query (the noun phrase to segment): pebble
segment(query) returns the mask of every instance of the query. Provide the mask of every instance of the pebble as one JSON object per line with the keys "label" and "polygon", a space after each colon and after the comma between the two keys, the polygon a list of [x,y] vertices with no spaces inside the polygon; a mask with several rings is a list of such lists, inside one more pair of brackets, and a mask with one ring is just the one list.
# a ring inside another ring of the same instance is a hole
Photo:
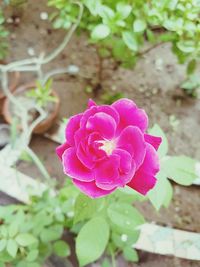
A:
{"label": "pebble", "polygon": [[67,68],[67,72],[71,75],[73,75],[78,74],[80,70],[78,66],[74,65],[69,65]]}
{"label": "pebble", "polygon": [[41,12],[40,15],[41,20],[47,20],[48,18],[48,13],[46,12]]}
{"label": "pebble", "polygon": [[34,56],[35,54],[35,50],[31,47],[30,46],[27,50],[28,55],[30,56]]}

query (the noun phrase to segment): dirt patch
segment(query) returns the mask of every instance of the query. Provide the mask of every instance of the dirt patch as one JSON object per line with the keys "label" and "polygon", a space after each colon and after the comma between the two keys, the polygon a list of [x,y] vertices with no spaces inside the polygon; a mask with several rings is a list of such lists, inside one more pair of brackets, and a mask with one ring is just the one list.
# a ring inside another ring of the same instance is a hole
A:
{"label": "dirt patch", "polygon": [[[134,100],[137,104],[146,110],[149,115],[150,121],[150,125],[157,123],[163,128],[167,135],[170,146],[170,155],[177,155],[183,154],[200,159],[200,139],[199,135],[200,119],[200,101],[196,99],[191,99],[184,94],[179,87],[180,82],[184,80],[184,73],[185,67],[178,65],[176,59],[172,53],[168,43],[153,50],[140,59],[135,69],[131,70],[127,70],[117,66],[112,59],[107,59],[103,60],[102,78],[101,83],[102,87],[112,93],[117,92],[122,92],[127,97]],[[98,70],[99,62],[95,47],[88,44],[86,36],[74,36],[66,50],[54,61],[45,69],[59,68],[72,64],[76,65],[80,68],[80,72],[76,77],[72,77],[66,74],[55,77],[53,87],[59,95],[62,100],[59,118],[68,117],[85,109],[89,97],[93,97],[95,95],[86,93],[85,89],[88,84],[98,80]],[[63,39],[65,32],[60,30],[54,31],[49,23],[40,19],[40,12],[49,10],[45,5],[46,1],[30,1],[29,6],[24,13],[18,26],[10,25],[9,28],[11,32],[10,43],[10,54],[9,61],[28,57],[30,52],[30,48],[37,54],[44,51],[47,53],[57,46]],[[181,229],[200,232],[200,226],[198,216],[200,202],[199,193],[200,188],[195,186],[185,187],[174,185],[174,199],[168,210],[162,209],[160,213],[156,213],[150,204],[146,203],[138,205],[148,221],[155,221],[162,224]],[[60,164],[55,154],[55,150],[56,144],[40,136],[34,136],[31,143],[31,146],[45,164],[50,174],[62,183],[65,179]],[[189,266],[196,267],[200,265],[195,262],[183,260],[171,257],[166,257],[143,252],[140,252],[140,263],[128,265],[119,257],[118,266],[150,267],[155,266]],[[41,176],[34,166],[26,163],[20,163],[20,169],[27,174],[36,177]],[[22,76],[21,83],[28,82],[34,79],[33,75],[28,74]],[[173,115],[178,122],[176,127],[172,126],[169,118]],[[0,201],[2,204],[12,201],[1,194]],[[98,102],[101,97],[101,90],[95,98]]]}

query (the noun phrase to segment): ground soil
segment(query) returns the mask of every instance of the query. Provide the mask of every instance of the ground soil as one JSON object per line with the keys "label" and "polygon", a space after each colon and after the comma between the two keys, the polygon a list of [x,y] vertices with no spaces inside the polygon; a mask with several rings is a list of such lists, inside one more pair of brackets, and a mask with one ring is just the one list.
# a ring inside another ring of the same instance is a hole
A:
{"label": "ground soil", "polygon": [[[150,125],[157,123],[163,128],[167,135],[170,145],[170,155],[177,155],[184,154],[196,158],[200,161],[200,100],[187,97],[179,87],[180,83],[185,79],[185,66],[178,65],[176,59],[172,53],[169,44],[165,44],[152,50],[142,58],[139,61],[134,69],[129,70],[117,67],[112,59],[107,59],[103,60],[102,76],[101,82],[102,88],[110,93],[121,92],[127,97],[134,100],[137,104],[145,109],[149,116],[150,120]],[[69,45],[65,50],[55,61],[48,65],[48,69],[64,67],[73,64],[79,67],[80,71],[78,75],[73,77],[68,75],[64,75],[56,76],[53,85],[54,88],[62,100],[59,117],[68,117],[85,109],[89,97],[93,98],[99,103],[104,90],[100,90],[97,94],[86,92],[85,87],[98,80],[98,71],[99,61],[95,47],[88,44],[86,36],[82,35],[73,37]],[[36,0],[30,1],[20,20],[19,24],[8,24],[8,27],[11,32],[10,39],[10,51],[8,61],[29,57],[30,48],[34,50],[37,56],[41,51],[47,53],[57,46],[63,39],[65,32],[61,30],[52,30],[51,24],[47,21],[40,20],[40,13],[44,11],[51,12],[51,10],[45,6],[45,0]],[[138,205],[149,222],[154,221],[161,224],[191,231],[200,232],[199,213],[199,206],[200,202],[199,193],[199,186],[182,187],[174,184],[174,199],[168,210],[163,209],[157,214],[149,203]],[[62,183],[64,179],[61,166],[55,154],[55,150],[56,144],[41,136],[34,136],[31,142],[31,147],[39,156],[45,164],[50,174]],[[140,252],[140,263],[127,265],[119,256],[118,266],[123,267],[129,266],[142,267],[169,267],[174,266],[195,267],[200,266],[200,264],[194,261],[187,261],[172,257],[161,256],[144,252]],[[27,163],[20,163],[20,170],[30,175],[35,176],[39,175],[34,166],[27,165]],[[21,77],[21,83],[29,82],[35,78],[31,74],[26,74]],[[180,122],[176,128],[171,125],[169,119],[172,114]],[[0,202],[3,204],[14,201],[0,193]]]}

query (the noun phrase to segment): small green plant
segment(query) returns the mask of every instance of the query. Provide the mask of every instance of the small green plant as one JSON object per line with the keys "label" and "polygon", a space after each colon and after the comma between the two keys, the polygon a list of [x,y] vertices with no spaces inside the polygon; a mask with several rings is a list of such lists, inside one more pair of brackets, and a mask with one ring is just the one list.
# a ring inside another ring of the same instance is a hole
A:
{"label": "small green plant", "polygon": [[41,107],[41,108],[45,108],[49,102],[57,102],[57,98],[56,97],[52,95],[52,79],[49,79],[44,85],[39,81],[36,82],[36,88],[33,89],[27,92],[26,95],[27,96],[34,99],[37,105]]}
{"label": "small green plant", "polygon": [[101,95],[101,99],[103,102],[103,103],[107,104],[111,104],[115,101],[119,99],[124,97],[124,94],[121,92],[115,92],[117,93],[111,92],[107,90],[106,92],[105,90],[105,93]]}
{"label": "small green plant", "polygon": [[191,74],[193,75],[189,75],[189,77],[181,84],[181,88],[184,89],[187,94],[193,97],[197,97],[200,90],[200,78],[198,74]]}
{"label": "small green plant", "polygon": [[67,243],[61,239],[64,229],[64,225],[68,223],[66,213],[71,206],[69,199],[61,199],[61,195],[54,199],[49,192],[44,192],[41,197],[34,197],[30,205],[19,205],[15,206],[13,205],[5,207],[0,207],[0,266],[2,266],[1,264],[9,263],[13,266],[20,267],[37,267],[42,266],[42,264],[49,255],[53,253],[57,254],[60,257],[67,257],[70,253],[70,249]]}
{"label": "small green plant", "polygon": [[2,60],[6,57],[8,48],[8,44],[7,39],[6,39],[9,33],[5,28],[4,26],[5,20],[3,13],[0,7],[0,60]]}
{"label": "small green plant", "polygon": [[[180,63],[184,63],[188,59],[195,63],[200,55],[200,45],[199,41],[200,31],[199,17],[200,7],[200,0],[137,0],[133,1],[121,0],[98,0],[94,1],[88,0],[79,1],[84,4],[85,8],[82,20],[78,28],[88,31],[90,34],[91,41],[99,44],[103,48],[104,54],[112,54],[117,60],[122,62],[124,65],[129,66],[134,64],[139,56],[144,53],[143,48],[145,42],[148,41],[154,46],[164,42],[171,42],[173,51],[177,56]],[[74,21],[77,15],[78,9],[70,1],[62,0],[48,0],[48,5],[56,7],[58,11],[53,13],[51,17],[54,27],[68,29]]]}

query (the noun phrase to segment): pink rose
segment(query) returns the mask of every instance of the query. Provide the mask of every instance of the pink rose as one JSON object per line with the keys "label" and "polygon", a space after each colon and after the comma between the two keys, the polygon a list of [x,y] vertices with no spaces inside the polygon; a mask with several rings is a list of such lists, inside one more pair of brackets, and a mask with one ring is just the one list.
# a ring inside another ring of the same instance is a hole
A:
{"label": "pink rose", "polygon": [[156,151],[161,143],[161,138],[150,135],[146,133],[148,126],[148,118],[144,110],[138,108],[134,102],[128,99],[121,99],[110,105],[97,105],[91,100],[89,100],[88,109],[84,112],[70,118],[66,128],[66,142],[58,147],[56,151],[62,162],[64,173],[72,178],[74,184],[83,192],[87,195],[93,198],[101,197],[109,194],[118,188],[127,185],[140,193],[144,195],[153,188],[156,182],[155,176],[159,170],[159,159]]}

